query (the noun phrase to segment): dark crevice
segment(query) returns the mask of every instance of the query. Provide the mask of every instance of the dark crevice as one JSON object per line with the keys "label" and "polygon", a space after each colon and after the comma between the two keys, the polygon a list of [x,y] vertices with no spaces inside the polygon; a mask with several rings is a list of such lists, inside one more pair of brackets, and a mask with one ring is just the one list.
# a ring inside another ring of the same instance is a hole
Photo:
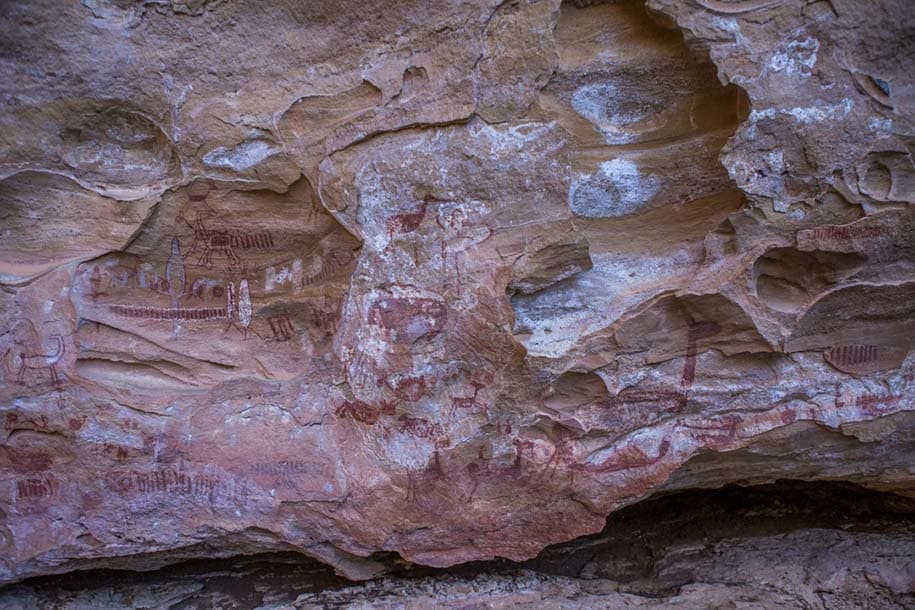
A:
{"label": "dark crevice", "polygon": [[[672,596],[699,577],[703,563],[722,551],[758,540],[789,536],[797,532],[816,531],[820,537],[883,534],[901,541],[915,541],[915,498],[869,489],[843,482],[809,482],[781,480],[771,484],[750,487],[730,486],[715,490],[695,490],[659,495],[611,514],[603,532],[546,548],[536,559],[518,563],[505,560],[473,562],[446,569],[429,568],[405,562],[393,553],[377,553],[371,558],[389,567],[385,579],[401,582],[404,587],[421,579],[456,579],[469,581],[478,576],[510,576],[525,570],[546,576],[570,577],[587,581],[612,580],[619,591],[650,597]],[[101,569],[32,578],[0,590],[0,605],[30,592],[49,607],[66,607],[92,595],[115,593],[125,602],[155,590],[159,600],[176,600],[172,608],[222,607],[227,608],[253,608],[266,603],[288,603],[305,593],[335,592],[344,596],[348,587],[372,586],[372,582],[356,584],[334,574],[332,568],[293,552],[277,552],[218,559],[196,559],[149,571]],[[690,568],[671,570],[668,565],[679,549],[690,549]]]}

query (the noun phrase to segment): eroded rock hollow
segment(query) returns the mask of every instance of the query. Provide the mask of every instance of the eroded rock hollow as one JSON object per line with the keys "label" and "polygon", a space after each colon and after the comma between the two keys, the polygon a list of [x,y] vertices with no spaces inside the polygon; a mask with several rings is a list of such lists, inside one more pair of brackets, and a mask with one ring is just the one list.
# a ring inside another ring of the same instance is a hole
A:
{"label": "eroded rock hollow", "polygon": [[491,558],[527,560],[549,545],[600,531],[610,513],[661,492],[781,479],[846,481],[881,491],[913,495],[915,289],[914,14],[906,0],[736,0],[285,2],[42,0],[0,5],[0,372],[0,582],[97,566],[151,568],[187,558],[291,550],[325,562],[350,579],[366,579],[388,570],[392,556],[436,568]]}

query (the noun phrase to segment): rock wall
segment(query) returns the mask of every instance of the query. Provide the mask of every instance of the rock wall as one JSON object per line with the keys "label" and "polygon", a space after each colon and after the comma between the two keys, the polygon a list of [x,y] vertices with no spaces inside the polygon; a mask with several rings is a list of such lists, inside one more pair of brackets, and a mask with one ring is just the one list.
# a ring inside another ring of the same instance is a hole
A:
{"label": "rock wall", "polygon": [[791,478],[843,480],[911,495],[915,318],[914,16],[905,0],[734,0],[563,2],[548,0],[322,3],[56,1],[8,2],[0,10],[0,211],[0,371],[0,582],[94,566],[152,567],[185,558],[280,550],[303,552],[358,580],[390,570],[389,552],[431,567],[491,558],[528,559],[546,546],[601,530],[609,513],[660,491]]}
{"label": "rock wall", "polygon": [[905,610],[915,599],[915,499],[844,484],[781,481],[774,485],[680,492],[644,501],[611,514],[603,533],[547,548],[534,560],[518,564],[502,561],[480,562],[448,569],[401,566],[386,577],[354,584],[334,575],[329,567],[291,553],[273,553],[213,561],[193,560],[151,572],[95,571],[34,578],[0,589],[0,604],[11,610],[42,608],[77,610],[89,607],[222,608],[229,610],[272,610],[341,608],[434,610],[441,609],[533,609],[657,608],[836,609],[873,608]]}

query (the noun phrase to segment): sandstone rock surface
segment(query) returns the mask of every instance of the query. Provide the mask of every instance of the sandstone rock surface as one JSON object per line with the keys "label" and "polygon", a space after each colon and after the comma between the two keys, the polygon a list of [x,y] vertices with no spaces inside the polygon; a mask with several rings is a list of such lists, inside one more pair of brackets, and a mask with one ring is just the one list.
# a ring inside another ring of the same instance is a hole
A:
{"label": "sandstone rock surface", "polygon": [[915,499],[862,489],[846,484],[781,481],[773,485],[681,492],[643,502],[612,514],[603,533],[545,549],[537,558],[520,565],[507,562],[480,562],[446,570],[410,567],[373,581],[353,584],[333,575],[329,567],[291,553],[271,554],[214,561],[196,560],[150,572],[134,573],[108,570],[35,578],[0,590],[0,604],[12,610],[51,607],[65,610],[105,606],[159,608],[220,608],[238,610],[353,608],[391,609],[544,608],[586,609],[605,608],[743,608],[779,610],[783,608],[912,608],[915,599]]}
{"label": "sandstone rock surface", "polygon": [[148,569],[186,558],[270,551],[300,551],[357,580],[391,570],[391,555],[438,568],[472,560],[533,558],[545,546],[602,530],[607,514],[662,491],[789,478],[844,481],[913,496],[915,418],[915,164],[915,16],[906,0],[647,0],[561,2],[554,0],[322,3],[39,1],[0,6],[0,373],[0,582],[109,564]]}

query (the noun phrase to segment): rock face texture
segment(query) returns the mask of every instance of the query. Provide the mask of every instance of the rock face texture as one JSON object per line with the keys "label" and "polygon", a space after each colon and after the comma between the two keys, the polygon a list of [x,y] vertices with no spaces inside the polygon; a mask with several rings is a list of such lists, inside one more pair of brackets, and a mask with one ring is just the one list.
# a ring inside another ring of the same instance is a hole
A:
{"label": "rock face texture", "polygon": [[615,511],[602,533],[545,549],[537,558],[519,565],[503,561],[476,563],[445,570],[403,568],[382,579],[356,584],[334,576],[328,567],[289,552],[215,561],[192,561],[144,574],[105,570],[31,579],[0,590],[0,604],[11,610],[30,610],[37,607],[65,610],[115,606],[138,608],[219,608],[241,610],[353,608],[430,610],[442,608],[467,609],[553,608],[592,610],[596,608],[711,608],[784,609],[868,608],[901,609],[915,607],[915,500],[893,494],[867,491],[847,484],[784,482],[759,487],[681,492]]}
{"label": "rock face texture", "polygon": [[155,567],[187,557],[297,550],[359,580],[391,569],[391,555],[438,568],[472,560],[532,558],[545,546],[602,530],[607,514],[661,491],[783,479],[842,480],[915,496],[915,209],[915,14],[906,0],[663,0],[602,2],[543,0],[336,3],[48,1],[6,2],[0,9],[0,372],[0,583],[90,566]]}

